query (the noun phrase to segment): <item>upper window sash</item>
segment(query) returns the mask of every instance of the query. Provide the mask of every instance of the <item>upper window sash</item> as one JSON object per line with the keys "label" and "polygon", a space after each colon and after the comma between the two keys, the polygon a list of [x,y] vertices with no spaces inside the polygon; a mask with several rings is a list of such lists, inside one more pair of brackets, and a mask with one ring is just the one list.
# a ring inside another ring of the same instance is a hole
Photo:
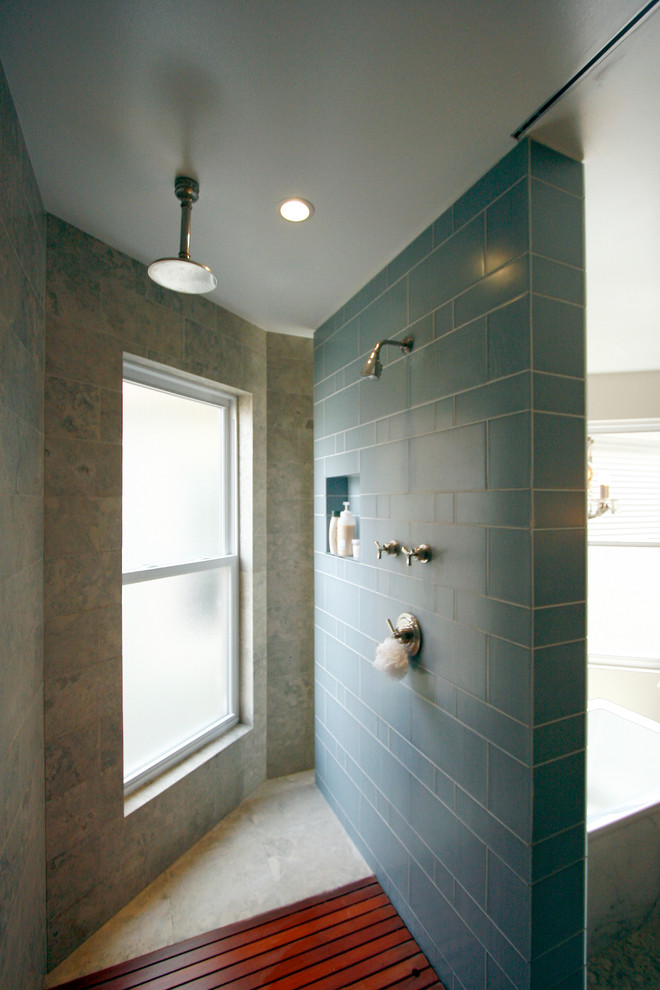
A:
{"label": "upper window sash", "polygon": [[191,399],[221,407],[225,410],[223,440],[225,447],[225,459],[224,488],[222,500],[220,528],[225,556],[238,554],[237,473],[237,406],[236,397],[211,381],[191,377],[185,372],[178,369],[162,368],[153,363],[132,355],[123,356],[123,376],[124,380],[172,394],[178,394]]}

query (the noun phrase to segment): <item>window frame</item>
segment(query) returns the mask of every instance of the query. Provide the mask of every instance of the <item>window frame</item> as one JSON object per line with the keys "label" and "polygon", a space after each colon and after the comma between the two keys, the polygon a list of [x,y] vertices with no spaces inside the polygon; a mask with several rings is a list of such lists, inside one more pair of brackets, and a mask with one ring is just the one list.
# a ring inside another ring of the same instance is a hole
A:
{"label": "window frame", "polygon": [[225,386],[187,373],[179,369],[158,364],[132,355],[123,354],[122,387],[125,381],[160,391],[224,408],[224,486],[222,502],[221,534],[226,553],[218,557],[200,559],[124,572],[122,558],[122,598],[124,586],[137,583],[207,570],[225,568],[229,571],[231,590],[231,613],[229,679],[229,712],[211,726],[124,779],[124,795],[127,796],[230,730],[240,722],[239,699],[239,558],[238,535],[238,408],[236,395]]}

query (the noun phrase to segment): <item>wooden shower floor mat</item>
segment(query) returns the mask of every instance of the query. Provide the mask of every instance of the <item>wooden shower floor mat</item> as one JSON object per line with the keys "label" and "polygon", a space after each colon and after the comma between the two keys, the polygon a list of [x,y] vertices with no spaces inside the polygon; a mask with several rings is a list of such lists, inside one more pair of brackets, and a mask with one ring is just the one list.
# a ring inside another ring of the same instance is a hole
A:
{"label": "wooden shower floor mat", "polygon": [[373,876],[327,893],[233,924],[60,985],[67,990],[210,990],[223,987],[232,990],[297,990],[302,987],[311,990],[383,990],[392,986],[405,990],[445,989]]}

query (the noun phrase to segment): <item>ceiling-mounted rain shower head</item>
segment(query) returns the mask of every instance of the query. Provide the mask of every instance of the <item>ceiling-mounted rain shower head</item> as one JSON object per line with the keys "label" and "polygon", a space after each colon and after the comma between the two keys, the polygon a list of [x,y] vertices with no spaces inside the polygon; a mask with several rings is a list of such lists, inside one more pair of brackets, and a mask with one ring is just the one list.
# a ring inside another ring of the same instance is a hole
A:
{"label": "ceiling-mounted rain shower head", "polygon": [[199,185],[196,180],[186,176],[178,176],[175,180],[175,194],[181,203],[181,221],[180,248],[178,257],[161,258],[155,261],[148,267],[148,273],[152,280],[164,287],[179,292],[195,294],[211,292],[217,285],[217,280],[211,269],[190,259],[190,233],[192,205],[199,198]]}
{"label": "ceiling-mounted rain shower head", "polygon": [[400,341],[387,339],[378,342],[371,352],[361,372],[361,376],[372,379],[376,379],[380,378],[382,371],[382,364],[379,357],[380,348],[385,345],[391,345],[400,347],[402,353],[408,353],[412,350],[413,344],[413,337],[407,337]]}

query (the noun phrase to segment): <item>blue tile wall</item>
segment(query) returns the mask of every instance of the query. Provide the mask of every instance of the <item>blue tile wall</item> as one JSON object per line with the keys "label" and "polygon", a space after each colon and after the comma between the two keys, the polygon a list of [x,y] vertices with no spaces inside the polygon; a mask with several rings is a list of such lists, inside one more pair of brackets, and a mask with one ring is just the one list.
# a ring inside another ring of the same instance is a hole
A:
{"label": "blue tile wall", "polygon": [[[583,978],[584,906],[585,627],[583,186],[581,165],[547,148],[524,140],[320,328],[315,335],[316,754],[318,782],[449,990],[531,990],[579,984]],[[390,681],[372,667],[376,646],[389,634],[385,620],[413,610],[422,627],[422,648],[404,681]],[[349,482],[358,496],[361,560],[341,559],[327,554],[326,494]],[[359,377],[368,352],[380,338],[414,336],[412,354],[384,347],[382,378],[373,382]],[[407,545],[431,544],[432,560],[407,566],[404,556],[376,558],[374,543],[393,539]]]}

